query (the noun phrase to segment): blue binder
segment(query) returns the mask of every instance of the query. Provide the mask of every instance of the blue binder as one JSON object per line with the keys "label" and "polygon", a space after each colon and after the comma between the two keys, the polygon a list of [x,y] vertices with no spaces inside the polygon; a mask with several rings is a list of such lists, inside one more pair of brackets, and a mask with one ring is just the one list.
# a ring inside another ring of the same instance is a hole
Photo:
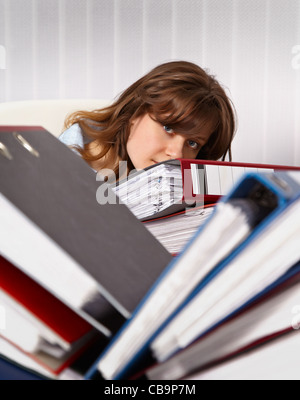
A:
{"label": "blue binder", "polygon": [[[149,355],[149,347],[152,341],[181,309],[206,285],[235,257],[240,253],[284,211],[294,203],[300,201],[300,185],[285,172],[273,174],[247,174],[232,191],[229,195],[222,199],[221,202],[229,203],[239,199],[256,202],[265,208],[264,212],[248,237],[236,248],[232,252],[226,259],[216,265],[206,277],[198,283],[196,287],[174,312],[169,316],[159,328],[151,331],[145,341],[134,350],[132,355],[127,357],[127,360],[114,368],[117,372],[105,377],[107,379],[126,379],[130,377],[139,370],[140,364],[146,366],[143,363],[146,356]],[[142,312],[150,297],[154,294],[161,282],[168,278],[168,274],[184,259],[186,252],[204,230],[206,225],[211,223],[214,217],[214,213],[198,231],[194,237],[188,244],[181,255],[170,264],[137,308],[130,320],[126,322],[107,347],[87,374],[85,379],[92,379],[100,373],[99,365],[105,357],[110,363],[110,354],[115,348],[116,344],[121,343],[129,334],[131,326]],[[151,329],[151,320],[149,323],[149,329]]]}
{"label": "blue binder", "polygon": [[5,380],[45,380],[46,378],[35,373],[31,371],[21,367],[0,356],[0,380],[4,381]]}

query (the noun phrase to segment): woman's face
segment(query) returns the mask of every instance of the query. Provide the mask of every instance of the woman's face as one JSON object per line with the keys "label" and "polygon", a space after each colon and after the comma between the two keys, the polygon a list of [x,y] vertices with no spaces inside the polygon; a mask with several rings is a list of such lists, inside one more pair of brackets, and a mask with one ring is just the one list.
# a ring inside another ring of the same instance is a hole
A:
{"label": "woman's face", "polygon": [[200,149],[205,145],[209,138],[211,131],[208,127],[201,130],[197,136],[192,138],[172,131],[169,127],[163,125],[151,118],[149,114],[145,114],[133,120],[127,145],[127,152],[135,169],[139,170],[166,160],[182,158],[189,159],[195,159]]}

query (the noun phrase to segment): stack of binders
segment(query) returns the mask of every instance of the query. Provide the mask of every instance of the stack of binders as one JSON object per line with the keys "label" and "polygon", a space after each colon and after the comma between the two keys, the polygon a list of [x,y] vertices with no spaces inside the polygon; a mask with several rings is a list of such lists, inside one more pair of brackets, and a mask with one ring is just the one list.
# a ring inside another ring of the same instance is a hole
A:
{"label": "stack of binders", "polygon": [[162,162],[149,167],[144,170],[134,171],[130,173],[129,177],[113,185],[111,185],[112,189],[141,221],[147,221],[167,216],[180,212],[193,207],[213,204],[229,193],[235,185],[237,185],[244,176],[249,173],[278,173],[282,171],[286,171],[295,172],[300,171],[299,167],[280,165],[211,161],[203,160],[175,159]]}
{"label": "stack of binders", "polygon": [[[278,378],[300,379],[297,354],[299,348],[300,306],[299,288],[300,276],[300,172],[295,168],[279,168],[279,172],[267,167],[268,173],[249,172],[239,177],[227,194],[214,194],[219,200],[175,259],[122,202],[98,204],[97,199],[99,185],[94,172],[82,159],[41,127],[0,127],[0,379],[139,379],[209,379],[214,375],[221,378],[226,367],[226,379],[236,379],[244,376],[264,378],[271,373]],[[179,165],[187,188],[199,175],[189,160],[181,160]],[[277,352],[285,369],[280,371],[275,361]],[[112,198],[110,188],[105,186],[105,199]],[[206,195],[200,183],[200,196]]]}
{"label": "stack of binders", "polygon": [[5,362],[13,362],[48,377],[58,377],[96,340],[106,344],[128,318],[171,260],[171,256],[123,204],[97,204],[96,193],[100,184],[92,170],[84,161],[48,132],[39,127],[24,127],[2,126],[0,130],[0,263],[0,355]]}
{"label": "stack of binders", "polygon": [[[300,172],[282,172],[277,174],[247,174],[233,190],[218,203],[214,212],[189,243],[181,255],[173,260],[140,304],[132,317],[117,334],[90,370],[88,377],[93,378],[100,376],[105,379],[184,379],[199,379],[214,376],[214,367],[229,360],[234,364],[232,371],[226,370],[226,379],[237,379],[241,376],[262,379],[272,371],[277,378],[300,378],[298,358],[292,355],[299,350],[300,305],[299,274],[300,248]],[[276,371],[271,361],[276,358],[276,344],[287,351],[280,350],[282,365],[290,364],[288,369]],[[256,368],[251,358],[261,361],[261,368]],[[216,376],[221,378],[225,367]]]}
{"label": "stack of binders", "polygon": [[179,159],[162,162],[144,170],[131,173],[129,179],[120,182],[112,188],[137,217],[142,220],[147,228],[163,245],[173,255],[178,255],[200,227],[210,215],[215,205],[222,197],[227,195],[233,187],[239,183],[247,173],[258,173],[262,174],[271,173],[277,174],[281,171],[298,172],[300,168],[281,165],[258,164],[196,160]]}

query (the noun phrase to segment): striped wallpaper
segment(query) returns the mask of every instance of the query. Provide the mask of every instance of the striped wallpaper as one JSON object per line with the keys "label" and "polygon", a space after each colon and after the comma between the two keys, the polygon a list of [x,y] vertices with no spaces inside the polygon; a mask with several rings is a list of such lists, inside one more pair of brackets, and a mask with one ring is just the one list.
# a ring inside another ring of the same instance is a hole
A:
{"label": "striped wallpaper", "polygon": [[77,98],[112,98],[155,65],[173,59],[184,59],[192,61],[210,70],[226,87],[236,107],[238,116],[238,131],[234,142],[233,154],[235,161],[261,162],[300,165],[300,0],[0,0],[0,102],[34,99]]}

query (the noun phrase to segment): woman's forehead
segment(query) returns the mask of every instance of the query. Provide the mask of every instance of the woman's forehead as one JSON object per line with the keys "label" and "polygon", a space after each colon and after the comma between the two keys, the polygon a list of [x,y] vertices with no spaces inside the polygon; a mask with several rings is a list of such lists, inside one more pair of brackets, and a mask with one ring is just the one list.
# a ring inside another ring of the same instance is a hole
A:
{"label": "woman's forehead", "polygon": [[195,136],[199,135],[199,132],[208,132],[208,134],[215,130],[218,123],[218,119],[215,114],[209,115],[210,114],[200,113],[194,112],[190,114],[184,111],[178,110],[174,110],[174,112],[166,113],[159,110],[151,113],[151,117],[155,120],[159,122],[164,125],[168,125],[174,129],[184,132],[188,133]]}

